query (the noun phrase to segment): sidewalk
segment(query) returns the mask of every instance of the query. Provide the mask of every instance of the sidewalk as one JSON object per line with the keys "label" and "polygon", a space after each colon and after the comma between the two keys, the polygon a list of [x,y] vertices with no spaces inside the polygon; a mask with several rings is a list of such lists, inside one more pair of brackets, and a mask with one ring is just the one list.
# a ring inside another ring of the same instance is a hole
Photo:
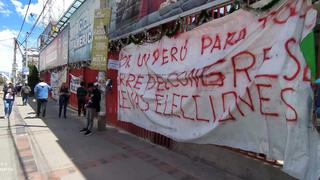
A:
{"label": "sidewalk", "polygon": [[[12,154],[7,156],[10,160],[0,159],[0,179],[64,179],[69,180],[73,179],[77,180],[84,179],[94,180],[98,179],[105,180],[177,180],[207,179],[209,180],[218,179],[241,179],[222,170],[198,161],[195,161],[159,146],[151,144],[139,138],[113,128],[108,128],[107,131],[99,132],[96,130],[97,122],[95,122],[94,134],[86,137],[78,131],[85,125],[85,117],[78,118],[76,111],[69,110],[67,114],[67,119],[58,118],[58,108],[57,103],[53,101],[49,101],[47,108],[47,114],[45,118],[35,118],[35,103],[30,100],[28,106],[21,106],[21,98],[18,97],[15,104],[15,109],[10,119],[10,128],[0,128],[0,137],[3,133],[8,140],[10,137],[6,131],[10,129],[16,132],[13,135],[15,141],[8,144],[11,148],[16,146],[17,151],[7,150],[7,147],[1,146],[0,153],[5,154]],[[17,169],[16,172],[1,174],[1,162],[14,162],[15,165],[7,164]],[[0,125],[5,127],[8,121],[2,118]],[[0,143],[4,140],[2,136]]]}

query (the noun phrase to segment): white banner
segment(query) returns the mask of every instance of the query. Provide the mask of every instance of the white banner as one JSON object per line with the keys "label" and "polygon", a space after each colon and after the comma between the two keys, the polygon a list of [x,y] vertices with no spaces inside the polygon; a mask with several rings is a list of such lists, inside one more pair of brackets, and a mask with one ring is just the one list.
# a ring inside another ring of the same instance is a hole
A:
{"label": "white banner", "polygon": [[[261,16],[241,10],[219,19],[207,23],[191,31],[182,34],[175,38],[164,38],[160,41],[153,44],[136,45],[131,44],[120,51],[120,67],[118,79],[119,109],[119,119],[162,134],[177,141],[181,141],[205,144],[218,144],[266,154],[270,159],[284,160],[284,170],[291,175],[300,179],[317,179],[320,174],[319,161],[320,155],[319,150],[311,151],[310,137],[315,137],[309,126],[310,121],[312,98],[312,92],[309,79],[310,74],[304,58],[299,47],[301,41],[314,27],[316,20],[316,12],[302,1],[289,1],[271,13]],[[315,149],[320,137],[316,137]]]}
{"label": "white banner", "polygon": [[80,87],[81,77],[73,76],[75,75],[70,74],[71,78],[70,79],[70,91],[71,93],[75,93],[76,95],[77,91],[77,88]]}
{"label": "white banner", "polygon": [[62,84],[66,82],[67,70],[66,68],[63,68],[63,70],[56,72],[52,72],[51,75],[50,81],[52,82],[50,82],[52,89],[53,89],[52,94],[53,99],[58,100],[59,98],[59,91]]}

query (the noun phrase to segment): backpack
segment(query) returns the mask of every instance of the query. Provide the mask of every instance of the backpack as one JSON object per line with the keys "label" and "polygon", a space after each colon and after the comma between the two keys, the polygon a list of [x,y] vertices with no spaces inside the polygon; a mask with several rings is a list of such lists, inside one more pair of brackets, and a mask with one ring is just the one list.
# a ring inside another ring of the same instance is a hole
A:
{"label": "backpack", "polygon": [[29,94],[30,92],[30,88],[26,86],[22,88],[24,89],[22,90],[24,94]]}

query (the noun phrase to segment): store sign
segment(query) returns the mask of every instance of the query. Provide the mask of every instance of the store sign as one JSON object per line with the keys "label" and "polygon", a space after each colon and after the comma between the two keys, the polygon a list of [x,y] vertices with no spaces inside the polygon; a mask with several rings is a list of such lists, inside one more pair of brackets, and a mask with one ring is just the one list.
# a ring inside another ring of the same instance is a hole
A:
{"label": "store sign", "polygon": [[46,70],[55,68],[61,66],[66,65],[68,62],[68,25],[64,30],[59,33],[56,38],[53,39],[40,53],[40,70]]}
{"label": "store sign", "polygon": [[65,65],[68,63],[68,34],[69,26],[66,26],[62,32],[57,36],[55,40],[57,41],[58,57],[58,61],[56,65],[56,66],[60,66]]}
{"label": "store sign", "polygon": [[45,58],[45,69],[51,69],[55,67],[58,62],[58,54],[57,43],[57,39],[55,39],[44,49],[43,53],[44,52],[46,57]]}
{"label": "store sign", "polygon": [[102,71],[106,71],[107,67],[108,46],[108,39],[107,32],[106,32],[110,19],[111,9],[109,8],[104,8],[102,9],[98,9],[95,11],[94,24],[93,44],[92,45],[92,59],[90,67],[93,69]]}
{"label": "store sign", "polygon": [[[311,120],[312,91],[309,80],[310,73],[300,49],[301,40],[313,29],[316,21],[316,12],[304,1],[298,0],[286,2],[276,10],[271,13],[261,16],[242,10],[200,26],[175,38],[164,37],[157,43],[138,45],[130,44],[122,49],[119,56],[120,60],[120,68],[118,78],[119,119],[167,136],[177,141],[205,144],[217,144],[265,154],[271,159],[284,160],[283,170],[298,179],[318,179],[320,175],[319,171],[320,163],[320,151],[316,150],[320,143],[319,136],[308,127]],[[311,142],[311,138],[315,138],[311,145],[306,142]]]}
{"label": "store sign", "polygon": [[94,11],[99,8],[100,2],[99,0],[86,0],[76,11],[70,18],[70,35],[69,48],[70,46],[69,53],[69,62],[72,63],[76,62],[83,61],[91,60],[91,56],[93,36],[93,29]]}

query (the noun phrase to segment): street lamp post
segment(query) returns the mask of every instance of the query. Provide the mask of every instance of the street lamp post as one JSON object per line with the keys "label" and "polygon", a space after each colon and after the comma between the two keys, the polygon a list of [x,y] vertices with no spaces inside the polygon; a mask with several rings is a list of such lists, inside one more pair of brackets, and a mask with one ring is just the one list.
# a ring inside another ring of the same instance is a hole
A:
{"label": "street lamp post", "polygon": [[15,87],[16,84],[16,70],[17,66],[16,61],[16,54],[17,42],[15,38],[14,39],[14,54],[12,68],[12,81],[14,82],[12,82]]}
{"label": "street lamp post", "polygon": [[25,54],[26,54],[24,65],[24,67],[22,69],[23,74],[25,79],[24,80],[25,83],[28,83],[28,73],[29,75],[28,71],[29,73],[28,67],[29,69],[28,62],[28,38],[29,34],[27,31],[26,36],[26,50]]}

